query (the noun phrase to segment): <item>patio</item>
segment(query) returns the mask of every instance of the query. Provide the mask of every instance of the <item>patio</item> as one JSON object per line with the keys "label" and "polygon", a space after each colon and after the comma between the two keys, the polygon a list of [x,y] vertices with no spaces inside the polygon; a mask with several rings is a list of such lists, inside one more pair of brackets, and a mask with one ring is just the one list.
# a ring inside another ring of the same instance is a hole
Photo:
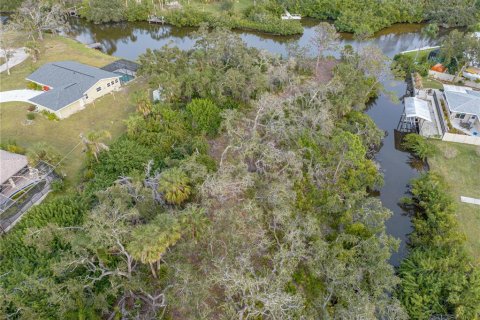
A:
{"label": "patio", "polygon": [[453,127],[458,130],[468,135],[480,137],[480,124],[478,120],[474,122],[470,122],[470,121],[466,122],[461,119],[457,118],[452,118],[451,121]]}

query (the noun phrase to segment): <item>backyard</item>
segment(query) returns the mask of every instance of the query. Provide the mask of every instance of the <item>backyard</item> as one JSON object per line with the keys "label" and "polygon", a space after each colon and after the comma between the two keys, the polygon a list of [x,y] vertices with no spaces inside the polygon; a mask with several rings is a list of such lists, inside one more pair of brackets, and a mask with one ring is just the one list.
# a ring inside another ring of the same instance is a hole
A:
{"label": "backyard", "polygon": [[[126,127],[124,121],[135,108],[128,97],[131,92],[141,89],[145,84],[140,78],[124,87],[121,91],[110,94],[98,99],[94,103],[87,105],[85,109],[67,118],[60,121],[49,120],[41,114],[37,113],[28,117],[34,117],[33,122],[27,121],[28,104],[20,102],[12,102],[0,104],[0,143],[12,141],[23,147],[28,148],[39,142],[44,142],[56,149],[63,156],[67,155],[76,145],[77,147],[64,161],[61,171],[66,174],[67,183],[73,184],[78,180],[85,158],[81,145],[77,146],[80,141],[79,134],[97,130],[108,130],[114,139],[123,133]],[[10,77],[4,73],[0,74],[0,91],[19,89],[24,89],[26,85],[25,77],[37,68],[47,62],[69,59],[95,66],[103,66],[117,59],[92,49],[89,49],[73,40],[63,37],[47,35],[41,46],[40,60],[34,63],[29,59],[12,69]],[[10,34],[9,36],[18,36]]]}
{"label": "backyard", "polygon": [[457,216],[461,230],[466,234],[467,241],[466,245],[468,250],[472,255],[478,264],[480,264],[480,242],[479,238],[480,230],[480,206],[460,202],[460,196],[476,198],[480,198],[480,178],[478,165],[480,162],[480,147],[462,144],[434,141],[431,142],[438,148],[438,152],[434,156],[429,159],[430,168],[432,172],[436,172],[444,177],[450,193],[455,200]]}

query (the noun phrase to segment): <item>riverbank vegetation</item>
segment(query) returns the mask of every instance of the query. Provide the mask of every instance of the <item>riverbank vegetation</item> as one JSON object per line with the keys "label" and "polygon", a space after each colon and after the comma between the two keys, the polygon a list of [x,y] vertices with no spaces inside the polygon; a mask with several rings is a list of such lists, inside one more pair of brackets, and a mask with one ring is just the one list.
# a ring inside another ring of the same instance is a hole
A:
{"label": "riverbank vegetation", "polygon": [[411,197],[404,199],[404,206],[410,210],[414,229],[409,238],[410,251],[407,257],[402,262],[399,269],[399,274],[401,281],[398,291],[398,296],[409,315],[413,319],[430,319],[434,317],[452,317],[458,319],[477,319],[480,313],[480,269],[472,264],[472,259],[465,250],[463,233],[459,229],[453,200],[447,192],[445,182],[442,177],[434,173],[426,173],[419,178],[413,180],[410,189]]}
{"label": "riverbank vegetation", "polygon": [[[281,16],[287,10],[293,13],[298,13],[305,17],[333,21],[338,31],[354,33],[360,37],[371,36],[375,32],[397,23],[416,23],[425,22],[434,23],[444,27],[473,27],[478,24],[480,8],[479,2],[475,0],[456,0],[447,4],[440,0],[431,0],[420,2],[411,0],[405,1],[388,0],[380,2],[373,0],[356,1],[334,0],[289,0],[285,1],[273,0],[254,1],[246,0],[237,1],[225,0],[206,2],[195,0],[180,1],[173,3],[162,0],[155,1],[147,0],[113,0],[109,1],[97,0],[75,0],[68,3],[70,7],[76,6],[81,8],[79,12],[81,16],[95,23],[126,21],[144,21],[151,15],[163,16],[167,22],[177,26],[198,26],[202,23],[206,23],[211,27],[221,27],[254,30],[282,35],[302,34],[303,29],[298,20],[282,20]],[[7,1],[0,8],[3,12],[17,9],[23,1]],[[63,4],[63,1],[56,1]]]}
{"label": "riverbank vegetation", "polygon": [[478,236],[480,224],[477,206],[460,202],[460,196],[480,197],[479,189],[478,176],[472,174],[476,169],[480,156],[477,147],[465,145],[429,140],[415,134],[410,134],[405,137],[404,146],[424,161],[428,159],[430,171],[411,182],[410,197],[403,198],[403,206],[412,217],[414,230],[409,237],[410,252],[398,268],[401,281],[397,294],[411,319],[430,319],[434,317],[453,317],[457,319],[476,319],[480,314],[480,278]]}
{"label": "riverbank vegetation", "polygon": [[[95,157],[90,155],[81,182],[75,192],[39,205],[23,219],[19,226],[0,239],[0,288],[3,301],[0,307],[3,317],[22,318],[265,318],[362,318],[407,319],[399,302],[392,294],[398,281],[388,260],[398,241],[385,233],[385,221],[391,213],[368,193],[382,184],[382,178],[371,158],[374,148],[381,143],[382,133],[362,111],[373,91],[381,90],[375,75],[383,75],[375,49],[356,51],[346,47],[327,79],[317,74],[323,68],[317,68],[327,57],[311,60],[300,56],[282,59],[246,46],[238,36],[225,31],[208,31],[203,27],[196,36],[194,48],[183,53],[168,47],[148,52],[141,57],[141,72],[154,88],[162,88],[162,102],[153,104],[141,94],[135,95],[136,112],[128,118],[126,132]],[[352,96],[351,82],[366,90]],[[209,113],[199,113],[198,108],[207,108]]]}

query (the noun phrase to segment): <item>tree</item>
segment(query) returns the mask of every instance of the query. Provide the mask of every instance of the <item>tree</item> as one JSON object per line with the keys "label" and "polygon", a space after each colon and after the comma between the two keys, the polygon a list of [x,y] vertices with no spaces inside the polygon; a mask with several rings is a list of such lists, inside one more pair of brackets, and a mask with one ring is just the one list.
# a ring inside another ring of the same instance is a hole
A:
{"label": "tree", "polygon": [[176,219],[169,214],[161,214],[151,223],[135,228],[132,233],[132,240],[127,247],[128,251],[131,252],[133,258],[145,264],[149,265],[154,278],[158,278],[154,266],[156,263],[158,271],[160,260],[169,247],[173,246],[181,237],[180,226]]}
{"label": "tree", "polygon": [[474,0],[430,0],[425,2],[425,12],[424,16],[425,20],[434,22],[447,27],[471,26],[478,22],[478,11],[477,2]]}
{"label": "tree", "polygon": [[89,155],[93,155],[98,163],[98,156],[100,152],[105,150],[108,151],[109,147],[100,141],[107,138],[111,138],[111,133],[105,130],[100,131],[94,131],[90,132],[85,136],[82,132],[80,135],[81,142],[83,143],[85,150]]}
{"label": "tree", "polygon": [[38,38],[38,40],[43,41],[43,32],[49,32],[56,33],[60,30],[68,28],[68,22],[64,9],[60,3],[55,3],[51,4],[47,1],[26,0],[19,9],[17,13],[14,15],[11,23],[13,28],[27,32],[32,37],[32,41]]}
{"label": "tree", "polygon": [[7,36],[5,34],[6,28],[3,22],[1,20],[0,22],[0,34],[2,35],[0,38],[0,51],[5,60],[6,70],[8,75],[10,75],[10,59],[14,53],[14,49],[12,47],[14,44],[11,39]]}
{"label": "tree", "polygon": [[189,184],[190,181],[186,174],[178,168],[172,168],[166,170],[162,172],[158,183],[158,191],[163,193],[166,202],[172,204],[179,205],[186,201],[189,197],[191,193],[191,188]]}
{"label": "tree", "polygon": [[133,100],[136,106],[136,111],[145,117],[147,117],[152,111],[153,105],[147,91],[138,91],[133,94]]}
{"label": "tree", "polygon": [[81,15],[85,17],[88,20],[94,23],[118,22],[125,19],[125,15],[126,5],[124,0],[112,0],[108,1],[100,0],[84,0],[81,12]]}
{"label": "tree", "polygon": [[[431,23],[426,26],[427,27],[422,28],[422,30],[421,32],[423,36],[424,37],[428,39],[433,39],[437,37],[439,30],[439,28],[437,24],[435,23]],[[421,48],[419,47],[416,53],[415,59],[415,63],[417,59]]]}
{"label": "tree", "polygon": [[35,41],[30,41],[25,44],[25,51],[31,56],[33,64],[34,63],[36,63],[39,58],[40,53],[40,49],[37,42]]}
{"label": "tree", "polygon": [[335,27],[329,23],[323,22],[315,27],[314,32],[314,36],[311,41],[313,47],[317,56],[316,61],[316,65],[315,69],[317,73],[318,72],[321,60],[325,58],[325,53],[329,51],[331,52],[338,48],[339,44],[339,35]]}
{"label": "tree", "polygon": [[194,99],[185,107],[190,114],[192,119],[193,127],[199,131],[204,132],[211,137],[213,137],[216,135],[222,119],[220,115],[221,111],[211,100],[205,99]]}
{"label": "tree", "polygon": [[456,77],[459,77],[466,65],[473,62],[480,61],[480,39],[472,34],[466,34],[458,30],[454,30],[448,34],[448,35],[442,43],[441,50],[441,54],[444,59],[446,65],[450,66],[449,69],[458,71]]}

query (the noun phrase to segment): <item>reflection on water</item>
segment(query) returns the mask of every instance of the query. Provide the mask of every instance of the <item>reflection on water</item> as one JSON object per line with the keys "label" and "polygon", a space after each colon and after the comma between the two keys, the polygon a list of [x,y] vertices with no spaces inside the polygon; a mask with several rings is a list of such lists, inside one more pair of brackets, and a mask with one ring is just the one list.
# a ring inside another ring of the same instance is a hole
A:
{"label": "reflection on water", "polygon": [[[74,19],[71,24],[73,37],[84,43],[91,43],[98,42],[103,44],[108,54],[134,60],[148,48],[155,49],[172,42],[181,49],[189,49],[195,44],[191,34],[196,28],[179,28],[168,25],[150,24],[146,22],[122,23],[96,25],[89,23],[84,20]],[[342,44],[349,44],[356,48],[363,45],[372,44],[379,46],[387,56],[392,57],[399,52],[416,48],[421,46],[432,45],[439,43],[423,37],[420,32],[422,24],[398,24],[378,32],[373,39],[360,41],[354,39],[351,34],[341,34]],[[258,32],[234,31],[250,46],[266,50],[273,53],[286,55],[288,43],[296,43],[301,46],[308,46],[314,35],[314,28],[318,21],[305,18],[304,25],[304,33],[300,36],[276,36]]]}
{"label": "reflection on water", "polygon": [[[392,256],[391,263],[397,266],[406,253],[406,240],[408,235],[412,230],[410,219],[404,212],[398,202],[405,194],[409,180],[417,175],[418,171],[410,165],[411,161],[408,153],[395,148],[394,133],[401,115],[403,108],[400,102],[392,102],[386,95],[382,95],[371,104],[367,112],[373,119],[379,128],[386,131],[387,135],[380,150],[375,158],[380,163],[385,182],[378,195],[384,205],[393,212],[393,216],[386,224],[388,233],[401,240],[399,251]],[[72,24],[72,34],[78,40],[85,43],[101,42],[105,48],[108,54],[134,60],[148,48],[155,49],[170,43],[182,49],[190,49],[194,43],[192,36],[194,28],[180,28],[164,25],[152,25],[144,22],[97,25],[90,24],[82,20],[75,20]],[[341,38],[344,45],[349,44],[356,48],[367,45],[378,45],[388,57],[392,57],[399,52],[425,46],[438,44],[439,40],[426,39],[420,32],[422,25],[418,24],[398,24],[377,33],[374,38],[362,41],[356,40],[350,34],[342,34]],[[249,46],[267,50],[272,53],[286,55],[288,43],[296,43],[301,46],[307,46],[314,35],[314,27],[318,22],[314,20],[304,20],[304,26],[305,30],[303,35],[286,37],[269,35],[256,32],[235,31]],[[406,91],[406,84],[402,81],[389,81],[385,86],[399,97],[403,97]]]}

